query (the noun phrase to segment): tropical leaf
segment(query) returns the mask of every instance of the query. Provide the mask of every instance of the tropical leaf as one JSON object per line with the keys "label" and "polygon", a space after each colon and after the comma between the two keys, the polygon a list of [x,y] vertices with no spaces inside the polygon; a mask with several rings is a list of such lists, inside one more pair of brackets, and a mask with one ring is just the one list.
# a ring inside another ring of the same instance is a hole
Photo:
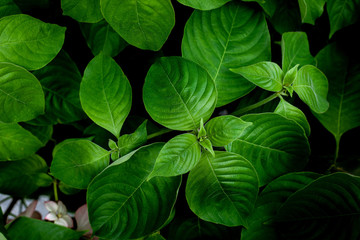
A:
{"label": "tropical leaf", "polygon": [[79,22],[95,23],[100,21],[103,18],[100,7],[100,0],[61,0],[61,6],[63,13],[63,15],[69,16],[78,21]]}
{"label": "tropical leaf", "polygon": [[65,28],[54,24],[45,23],[37,19],[27,15],[21,14],[7,16],[0,19],[0,62],[10,62],[24,67],[29,70],[34,70],[42,68],[47,64],[58,54],[62,47],[65,36]]}
{"label": "tropical leaf", "polygon": [[216,151],[214,158],[209,154],[202,154],[201,160],[190,173],[187,181],[186,190],[186,198],[190,208],[197,216],[203,220],[228,226],[234,226],[247,225],[246,219],[253,209],[258,191],[258,179],[254,168],[251,163],[239,155],[233,153]]}
{"label": "tropical leaf", "polygon": [[317,18],[321,16],[324,10],[324,6],[327,1],[328,0],[298,0],[299,5],[301,14],[301,18],[303,23],[308,23],[314,25]]}
{"label": "tropical leaf", "polygon": [[270,37],[266,21],[262,13],[255,11],[243,3],[237,3],[233,2],[215,10],[207,11],[194,11],[190,18],[186,24],[182,44],[182,56],[199,64],[206,69],[214,80],[219,94],[217,107],[227,104],[249,93],[255,87],[250,82],[229,70],[231,68],[236,68],[253,64],[262,61],[270,60]]}
{"label": "tropical leaf", "polygon": [[143,90],[143,100],[147,111],[154,120],[168,128],[175,130],[182,130],[184,131],[197,129],[200,123],[201,117],[205,121],[209,119],[213,112],[216,104],[217,97],[217,93],[214,82],[205,70],[195,63],[180,57],[163,57],[153,64],[147,74]]}
{"label": "tropical leaf", "polygon": [[134,133],[130,134],[125,134],[121,136],[118,140],[118,146],[120,155],[122,156],[127,154],[136,148],[146,143],[147,139],[147,131],[146,127],[147,121],[146,119],[135,131]]}
{"label": "tropical leaf", "polygon": [[304,131],[297,123],[282,116],[274,113],[263,113],[261,114],[251,114],[240,117],[243,121],[254,123],[251,126],[247,127],[237,139],[226,147],[228,151],[237,153],[249,160],[254,166],[258,174],[260,186],[265,185],[275,178],[283,174],[288,172],[300,170],[306,165],[310,152],[309,143]]}
{"label": "tropical leaf", "polygon": [[230,1],[232,0],[177,0],[182,4],[188,6],[195,9],[202,10],[211,10],[220,7]]}
{"label": "tropical leaf", "polygon": [[14,2],[13,0],[2,0],[2,2],[0,4],[0,18],[7,16],[21,13],[20,9],[19,8]]}
{"label": "tropical leaf", "polygon": [[119,137],[122,126],[131,108],[132,95],[131,86],[127,78],[118,64],[110,57],[102,53],[101,53],[91,61],[86,68],[84,74],[80,87],[80,98],[81,104],[85,112],[95,123],[111,132],[114,136]]}

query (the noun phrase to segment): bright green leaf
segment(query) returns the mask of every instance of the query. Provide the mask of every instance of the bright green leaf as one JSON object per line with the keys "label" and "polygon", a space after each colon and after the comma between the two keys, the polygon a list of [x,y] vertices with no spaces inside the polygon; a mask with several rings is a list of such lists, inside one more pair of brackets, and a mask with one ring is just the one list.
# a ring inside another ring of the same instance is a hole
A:
{"label": "bright green leaf", "polygon": [[2,0],[0,4],[0,18],[7,16],[21,13],[20,9],[19,8],[14,2],[13,0]]}
{"label": "bright green leaf", "polygon": [[287,88],[291,87],[292,83],[296,80],[298,69],[299,64],[297,64],[286,72],[284,77],[283,80],[283,85]]}
{"label": "bright green leaf", "polygon": [[238,68],[229,69],[233,72],[242,75],[246,79],[254,84],[259,87],[269,91],[278,92],[282,90],[282,82],[284,73],[280,67],[276,63],[270,62],[261,62],[251,65]]}
{"label": "bright green leaf", "polygon": [[0,63],[0,106],[1,104],[0,113],[0,121],[10,123],[30,120],[43,113],[45,105],[44,94],[40,84],[36,77],[23,68],[10,63]]}
{"label": "bright green leaf", "polygon": [[211,142],[213,146],[220,147],[224,146],[230,143],[239,137],[243,130],[249,126],[253,124],[249,122],[246,122],[239,118],[231,115],[224,115],[226,116],[221,116],[213,118],[207,123],[205,127],[207,134],[207,136]]}
{"label": "bright green leaf", "polygon": [[150,174],[149,179],[155,176],[167,176],[165,177],[175,176],[187,173],[189,171],[199,162],[201,154],[200,146],[197,139],[195,135],[188,133],[178,135],[167,142],[161,150],[158,157],[157,157],[153,172]]}
{"label": "bright green leaf", "polygon": [[202,139],[200,139],[199,142],[200,146],[202,146],[203,147],[205,151],[208,151],[214,158],[215,156],[215,152],[214,152],[212,144],[210,140],[206,138]]}
{"label": "bright green leaf", "polygon": [[248,160],[234,153],[222,152],[217,151],[214,158],[209,154],[203,154],[200,161],[190,173],[187,181],[186,190],[186,198],[190,208],[197,216],[203,220],[228,226],[234,226],[247,225],[246,219],[253,209],[258,191],[258,179],[254,168]]}
{"label": "bright green leaf", "polygon": [[42,143],[38,138],[34,136],[28,131],[23,128],[19,125],[15,123],[8,124],[0,123],[0,161],[16,160],[23,159],[32,155],[40,148],[44,145]]}
{"label": "bright green leaf", "polygon": [[82,189],[86,189],[91,180],[106,167],[107,167],[109,163],[110,153],[104,149],[88,140],[74,139],[69,139],[56,146],[53,154],[53,158],[50,169],[53,176],[62,181],[69,186]]}
{"label": "bright green leaf", "polygon": [[180,3],[189,7],[200,10],[210,10],[218,8],[230,1],[232,0],[178,0]]}
{"label": "bright green leaf", "polygon": [[146,143],[147,139],[147,130],[146,126],[147,124],[147,120],[145,120],[135,131],[134,133],[130,134],[125,134],[121,136],[118,140],[118,144],[119,150],[120,155],[123,156],[127,154],[136,148]]}
{"label": "bright green leaf", "polygon": [[156,177],[146,181],[154,166],[157,156],[164,144],[156,143],[139,149],[131,155],[128,160],[119,163],[115,162],[94,178],[88,188],[87,199],[90,223],[94,231],[94,234],[102,238],[111,239],[130,239],[143,237],[160,229],[168,219],[173,208],[181,181],[181,177]]}
{"label": "bright green leaf", "polygon": [[159,0],[155,1],[143,0],[124,0],[120,1],[116,0],[101,0],[101,9],[105,19],[122,38],[130,44],[141,49],[158,51],[163,46],[175,24],[175,13],[170,0]]}
{"label": "bright green leaf", "polygon": [[300,99],[308,105],[314,112],[319,113],[324,113],[329,107],[329,102],[327,101],[328,87],[328,81],[325,75],[317,68],[311,65],[307,65],[303,67],[298,71],[296,82],[294,80],[293,87],[294,91],[299,95]]}
{"label": "bright green leaf", "polygon": [[322,15],[322,14],[324,10],[324,6],[327,1],[328,0],[298,0],[299,5],[301,14],[301,18],[303,23],[308,23],[314,25],[315,25],[315,20]]}
{"label": "bright green leaf", "polygon": [[24,67],[29,70],[34,70],[42,68],[47,64],[58,54],[62,47],[65,36],[65,28],[54,24],[45,23],[37,19],[27,15],[20,14],[0,18],[0,62],[10,62]]}
{"label": "bright green leaf", "polygon": [[207,134],[205,129],[203,119],[201,119],[200,122],[200,128],[199,126],[198,131],[197,138],[199,139],[207,136],[205,135]]}
{"label": "bright green leaf", "polygon": [[304,131],[297,123],[282,116],[274,113],[263,113],[261,114],[251,114],[240,117],[243,121],[254,123],[252,125],[244,129],[239,138],[227,146],[227,150],[239,154],[249,160],[254,166],[258,174],[260,185],[263,186],[275,178],[283,174],[288,172],[300,170],[307,164],[310,151],[309,143]]}
{"label": "bright green leaf", "polygon": [[63,15],[69,16],[78,21],[79,22],[95,23],[100,21],[103,18],[100,7],[100,0],[61,0],[61,6],[63,13]]}
{"label": "bright green leaf", "polygon": [[130,84],[119,65],[110,57],[102,53],[101,53],[91,61],[86,68],[84,74],[80,87],[80,98],[82,107],[86,113],[95,123],[111,132],[114,136],[119,137],[122,126],[131,109],[132,93]]}
{"label": "bright green leaf", "polygon": [[146,76],[145,83],[143,89],[143,100],[147,111],[152,118],[159,123],[170,129],[184,131],[197,129],[200,123],[201,117],[205,122],[210,118],[215,108],[217,97],[217,93],[214,82],[206,71],[195,63],[180,57],[165,57],[160,59],[152,65]]}
{"label": "bright green leaf", "polygon": [[253,64],[257,62],[270,60],[270,37],[269,32],[265,18],[262,13],[255,11],[243,3],[237,3],[233,2],[220,8],[209,11],[194,11],[190,18],[186,24],[182,44],[182,56],[199,64],[206,69],[214,80],[219,94],[217,105],[218,107],[229,103],[249,93],[255,87],[250,82],[229,70],[231,68],[236,68]]}

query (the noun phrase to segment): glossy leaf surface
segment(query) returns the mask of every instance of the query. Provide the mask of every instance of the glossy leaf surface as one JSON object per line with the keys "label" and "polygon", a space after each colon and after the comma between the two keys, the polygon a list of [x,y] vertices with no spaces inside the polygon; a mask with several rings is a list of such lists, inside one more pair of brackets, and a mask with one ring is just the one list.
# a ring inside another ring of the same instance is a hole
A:
{"label": "glossy leaf surface", "polygon": [[118,146],[120,155],[122,156],[127,154],[136,148],[144,144],[147,140],[147,132],[146,125],[147,121],[145,120],[136,130],[134,133],[130,134],[125,134],[121,136],[118,140]]}
{"label": "glossy leaf surface", "polygon": [[30,120],[43,113],[45,106],[44,94],[40,84],[37,78],[25,69],[16,65],[9,63],[0,63],[0,105],[2,106],[0,109],[0,121],[10,123]]}
{"label": "glossy leaf surface", "polygon": [[277,114],[271,113],[263,113],[261,114],[251,114],[240,117],[245,121],[254,123],[243,131],[239,138],[227,146],[227,150],[239,154],[249,160],[254,166],[258,174],[260,185],[263,186],[275,178],[285,173],[302,169],[306,165],[310,151],[308,140],[302,128],[295,122]]}
{"label": "glossy leaf surface", "polygon": [[200,123],[201,117],[205,121],[209,119],[212,114],[216,104],[217,97],[217,93],[214,82],[205,70],[195,63],[180,57],[168,57],[160,59],[152,65],[146,76],[145,83],[143,89],[143,99],[145,107],[150,116],[157,122],[168,128],[175,130],[182,130],[184,131],[197,129]]}
{"label": "glossy leaf surface", "polygon": [[61,7],[63,11],[63,15],[69,16],[78,21],[79,22],[95,23],[99,21],[104,18],[103,17],[100,8],[100,0],[61,0]]}
{"label": "glossy leaf surface", "polygon": [[170,0],[159,0],[155,1],[143,0],[125,0],[121,1],[113,0],[101,0],[101,9],[105,19],[122,38],[130,44],[141,49],[158,51],[166,41],[175,23],[175,14]]}
{"label": "glossy leaf surface", "polygon": [[199,64],[206,69],[215,81],[219,96],[217,104],[218,107],[229,103],[250,92],[255,86],[228,69],[232,68],[236,68],[249,65],[261,61],[270,60],[270,37],[266,21],[262,13],[255,11],[243,3],[238,3],[232,2],[212,11],[194,11],[190,18],[186,24],[182,44],[182,56]]}
{"label": "glossy leaf surface", "polygon": [[244,158],[234,153],[222,152],[217,151],[214,158],[209,154],[203,154],[200,161],[190,173],[187,181],[186,190],[186,198],[190,208],[197,216],[204,220],[228,226],[235,226],[246,225],[246,219],[252,210],[257,196],[258,188],[258,179],[254,168],[251,163]]}
{"label": "glossy leaf surface", "polygon": [[114,136],[119,137],[122,126],[131,109],[132,93],[130,83],[120,67],[112,58],[101,53],[92,60],[85,69],[84,75],[80,87],[80,98],[81,104],[85,112],[95,123],[111,132]]}
{"label": "glossy leaf surface", "polygon": [[33,70],[40,69],[52,60],[59,52],[63,44],[65,36],[65,28],[54,24],[45,23],[37,19],[27,15],[21,14],[14,15],[0,18],[0,62],[10,62],[24,67],[29,70]]}
{"label": "glossy leaf surface", "polygon": [[182,4],[188,6],[195,9],[202,10],[211,10],[220,7],[230,1],[232,0],[177,0]]}
{"label": "glossy leaf surface", "polygon": [[95,234],[100,237],[111,239],[119,239],[140,238],[158,230],[168,219],[175,202],[181,178],[177,177],[168,178],[160,177],[153,178],[149,181],[146,181],[153,168],[159,152],[164,144],[156,143],[141,148],[127,158],[127,160],[119,163],[115,162],[107,168],[100,174],[96,176],[89,186],[87,196],[90,222]]}
{"label": "glossy leaf surface", "polygon": [[301,14],[301,18],[303,23],[315,24],[315,20],[322,15],[322,14],[324,10],[324,6],[327,1],[328,0],[298,0],[299,5]]}

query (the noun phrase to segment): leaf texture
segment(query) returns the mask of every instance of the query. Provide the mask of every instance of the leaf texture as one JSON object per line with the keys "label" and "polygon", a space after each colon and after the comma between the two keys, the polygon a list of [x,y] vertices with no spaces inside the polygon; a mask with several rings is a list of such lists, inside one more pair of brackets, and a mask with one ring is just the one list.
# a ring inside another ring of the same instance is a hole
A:
{"label": "leaf texture", "polygon": [[63,11],[63,15],[69,16],[78,21],[79,22],[95,23],[99,21],[103,18],[100,7],[100,0],[61,0],[61,7]]}

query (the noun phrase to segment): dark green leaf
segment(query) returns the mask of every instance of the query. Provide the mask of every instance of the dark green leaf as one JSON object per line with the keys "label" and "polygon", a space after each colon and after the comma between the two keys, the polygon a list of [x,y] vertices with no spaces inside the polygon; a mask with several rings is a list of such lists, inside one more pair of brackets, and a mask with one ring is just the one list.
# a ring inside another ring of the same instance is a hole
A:
{"label": "dark green leaf", "polygon": [[67,195],[72,195],[80,192],[82,190],[80,189],[74,188],[68,185],[63,182],[60,181],[58,185],[59,186],[59,190],[63,193]]}
{"label": "dark green leaf", "polygon": [[261,4],[266,12],[270,12],[270,21],[272,25],[278,33],[282,34],[287,32],[296,31],[300,30],[301,26],[301,16],[299,8],[298,2],[294,0],[266,0],[265,4]]}
{"label": "dark green leaf", "polygon": [[211,10],[220,7],[230,1],[232,0],[177,0],[182,4],[188,6],[195,9],[202,10]]}
{"label": "dark green leaf", "polygon": [[0,4],[0,18],[7,16],[21,13],[20,9],[18,7],[14,2],[13,0],[2,0]]}
{"label": "dark green leaf", "polygon": [[27,130],[29,131],[41,141],[44,146],[46,145],[48,141],[52,138],[53,131],[53,127],[52,125],[42,126],[36,126],[28,124],[22,124],[22,127]]}
{"label": "dark green leaf", "polygon": [[[7,240],[7,233],[5,228],[1,222],[0,224],[0,240]],[[3,219],[3,214],[1,208],[0,209],[0,219],[3,220],[4,218]]]}
{"label": "dark green leaf", "polygon": [[63,15],[69,16],[78,21],[79,22],[95,23],[99,21],[103,18],[100,7],[100,0],[61,0],[61,7],[63,11]]}
{"label": "dark green leaf", "polygon": [[324,6],[327,0],[298,0],[299,5],[301,14],[301,18],[303,23],[315,24],[315,20],[322,15],[322,14],[324,10]]}
{"label": "dark green leaf", "polygon": [[145,120],[135,131],[134,133],[130,134],[125,134],[121,136],[118,140],[118,144],[120,155],[122,156],[127,154],[136,148],[146,143],[147,139],[147,130],[146,126],[147,124],[147,120]]}

